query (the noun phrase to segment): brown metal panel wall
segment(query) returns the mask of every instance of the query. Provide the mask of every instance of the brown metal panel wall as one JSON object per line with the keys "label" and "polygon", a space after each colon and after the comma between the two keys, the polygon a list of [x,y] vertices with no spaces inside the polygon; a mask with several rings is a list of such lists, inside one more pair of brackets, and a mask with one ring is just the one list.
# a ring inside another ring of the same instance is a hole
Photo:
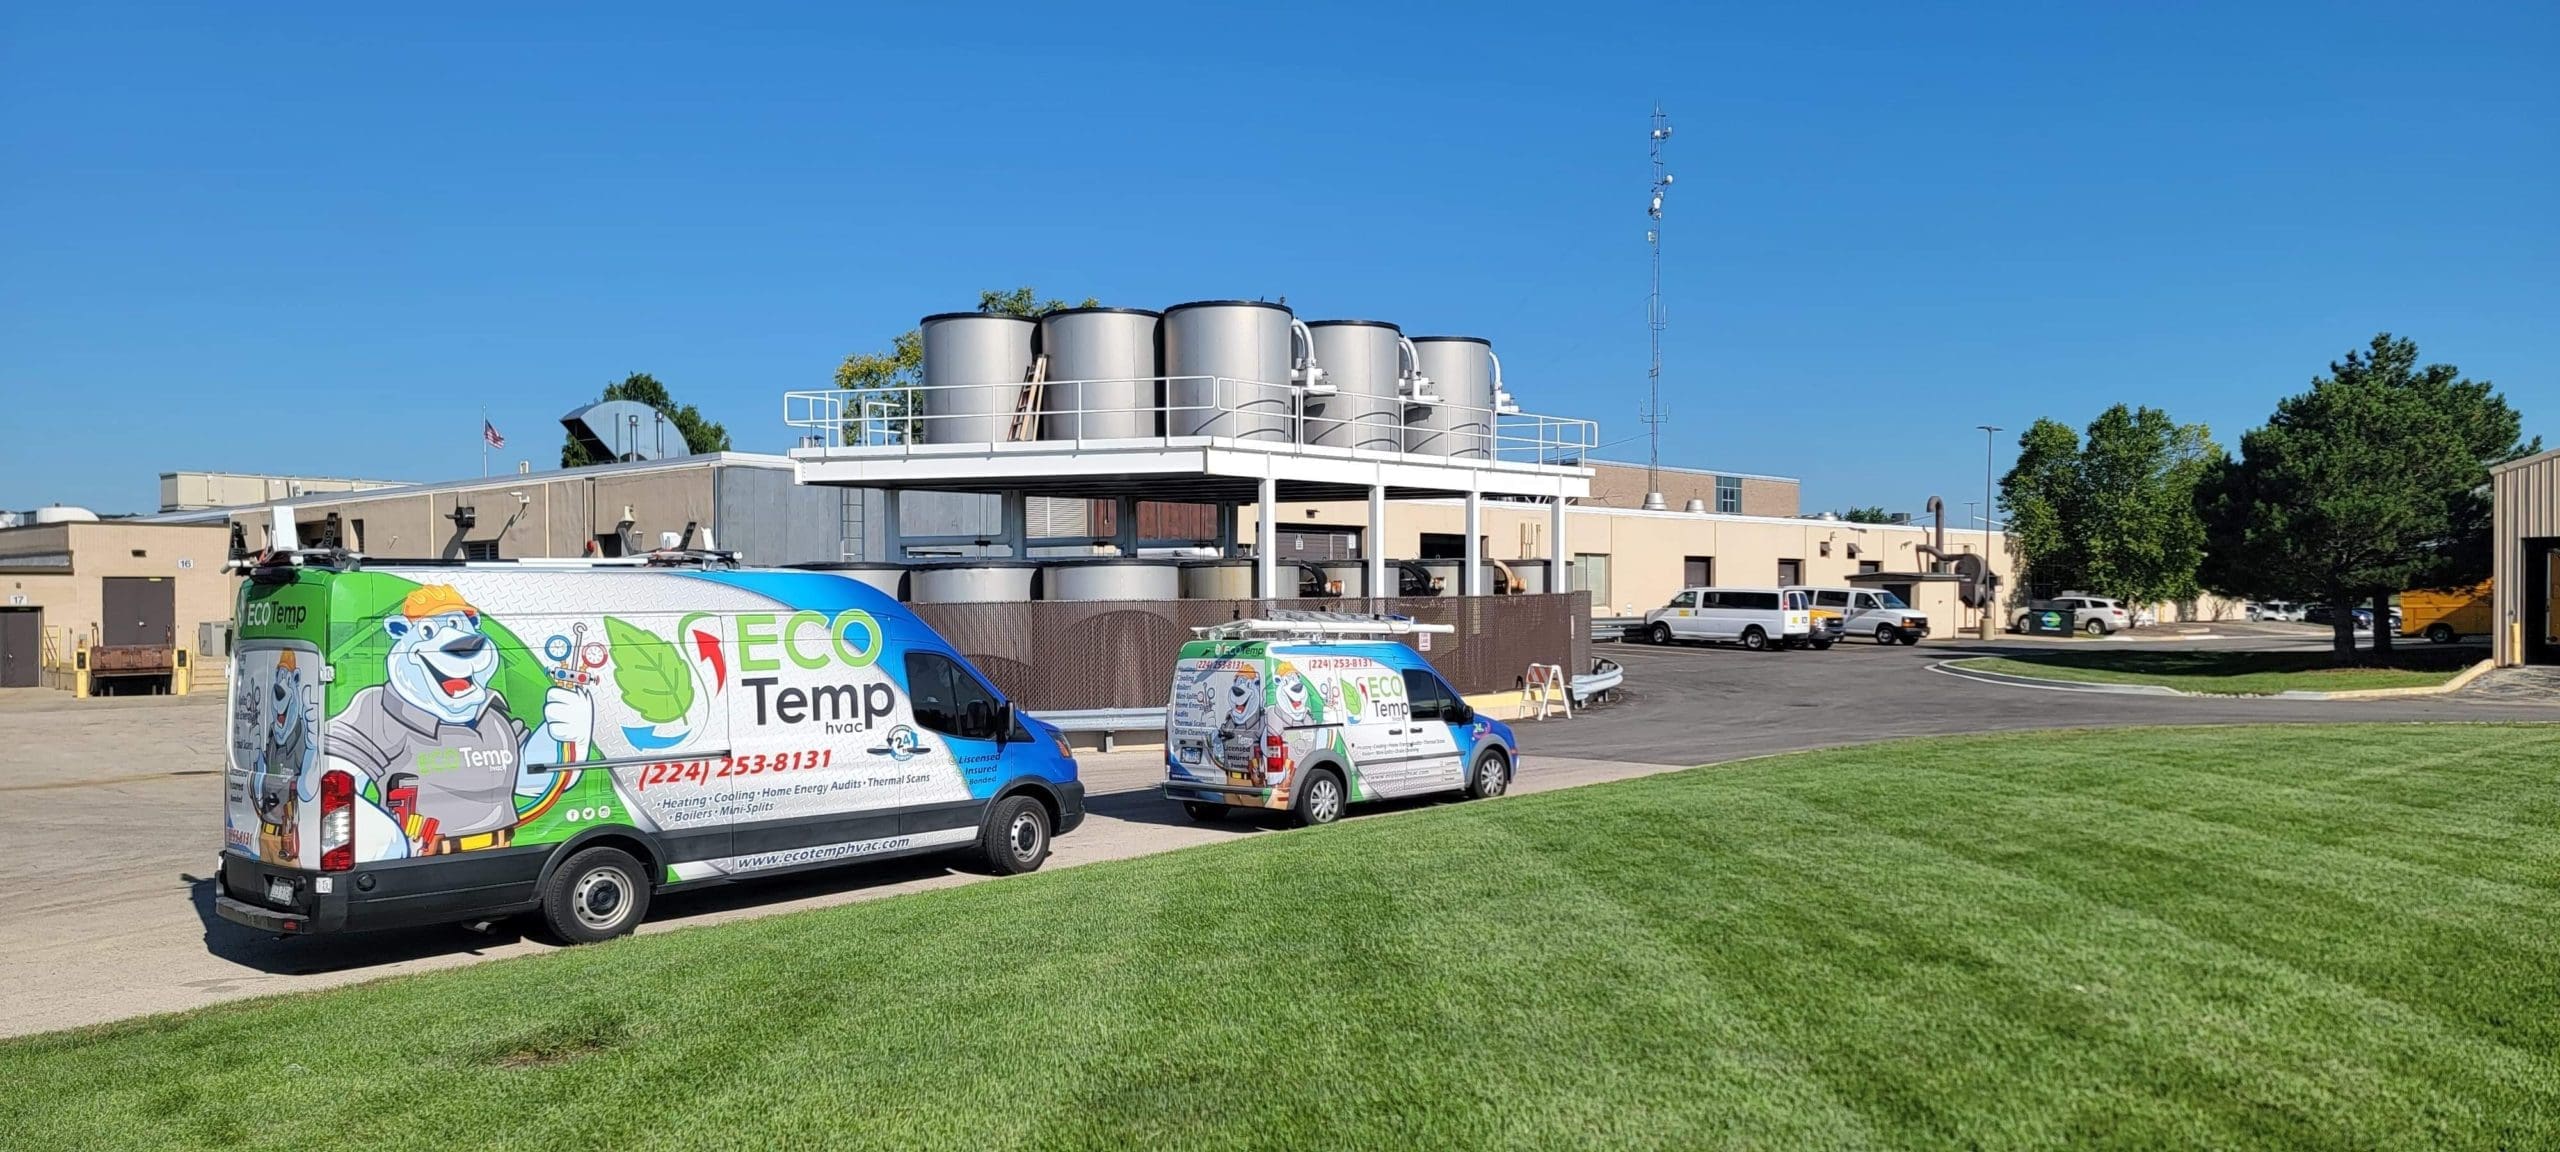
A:
{"label": "brown metal panel wall", "polygon": [[[1007,696],[1032,711],[1163,707],[1180,645],[1193,637],[1192,629],[1252,616],[1263,609],[1256,601],[1183,600],[1163,602],[1084,602],[1042,601],[996,604],[916,604],[909,607],[982,670]],[[1590,624],[1586,594],[1355,600],[1276,601],[1275,608],[1401,613],[1424,623],[1450,624],[1454,633],[1432,635],[1427,660],[1462,693],[1513,691],[1530,664],[1565,663],[1569,673],[1584,670]]]}
{"label": "brown metal panel wall", "polygon": [[2539,593],[2524,586],[2528,568],[2525,541],[2533,538],[2560,537],[2560,457],[2552,457],[2494,474],[2493,560],[2494,658],[2501,666],[2520,663],[2523,655],[2510,640],[2513,627],[2520,627],[2526,618],[2525,597]]}

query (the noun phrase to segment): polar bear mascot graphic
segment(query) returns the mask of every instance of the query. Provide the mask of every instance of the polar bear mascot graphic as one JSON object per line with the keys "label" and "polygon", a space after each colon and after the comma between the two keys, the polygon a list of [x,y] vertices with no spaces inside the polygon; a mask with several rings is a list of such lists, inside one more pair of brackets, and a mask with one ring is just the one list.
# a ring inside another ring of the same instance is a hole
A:
{"label": "polar bear mascot graphic", "polygon": [[1216,737],[1216,754],[1220,766],[1238,780],[1258,784],[1262,775],[1265,687],[1258,670],[1250,666],[1237,670],[1230,682]]}
{"label": "polar bear mascot graphic", "polygon": [[382,624],[390,638],[386,683],[359,691],[328,728],[327,758],[376,783],[382,803],[359,805],[357,844],[367,860],[506,847],[518,822],[516,795],[539,793],[549,782],[543,770],[558,763],[563,745],[591,746],[596,704],[583,686],[553,685],[545,695],[539,724],[527,725],[490,686],[501,664],[496,644],[482,629],[482,614],[449,585],[426,585],[413,590]]}
{"label": "polar bear mascot graphic", "polygon": [[[259,850],[261,858],[273,861],[292,861],[299,855],[298,780],[316,776],[308,701],[296,653],[286,649],[277,656],[269,688],[270,702],[254,708],[264,738],[250,770],[249,790],[259,826]],[[244,698],[256,705],[254,690]]]}

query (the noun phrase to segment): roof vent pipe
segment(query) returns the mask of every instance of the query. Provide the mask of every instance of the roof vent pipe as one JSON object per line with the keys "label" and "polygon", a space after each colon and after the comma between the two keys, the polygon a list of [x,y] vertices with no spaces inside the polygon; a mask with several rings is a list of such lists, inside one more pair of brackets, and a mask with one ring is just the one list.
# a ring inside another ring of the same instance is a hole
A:
{"label": "roof vent pipe", "polygon": [[1947,558],[1944,547],[1945,541],[1945,507],[1942,499],[1934,495],[1928,498],[1926,508],[1934,518],[1932,544],[1915,545],[1915,551],[1930,557],[1932,562],[1931,571],[1940,571]]}
{"label": "roof vent pipe", "polygon": [[1327,382],[1328,373],[1318,364],[1314,350],[1311,331],[1304,322],[1292,318],[1290,323],[1294,349],[1291,382],[1307,391],[1319,394],[1332,394],[1338,390]]}
{"label": "roof vent pipe", "polygon": [[1682,511],[1687,513],[1698,514],[1704,514],[1708,511],[1703,499],[1694,497],[1687,500]]}
{"label": "roof vent pipe", "polygon": [[1402,357],[1403,399],[1410,404],[1438,404],[1442,399],[1432,391],[1433,381],[1420,371],[1418,351],[1410,339],[1399,334],[1398,338]]}
{"label": "roof vent pipe", "polygon": [[1505,390],[1500,360],[1498,355],[1488,350],[1487,354],[1492,366],[1493,388],[1493,410],[1496,415],[1518,415],[1520,410],[1514,398]]}
{"label": "roof vent pipe", "polygon": [[1642,510],[1657,511],[1667,511],[1667,500],[1662,492],[1647,492],[1642,504]]}

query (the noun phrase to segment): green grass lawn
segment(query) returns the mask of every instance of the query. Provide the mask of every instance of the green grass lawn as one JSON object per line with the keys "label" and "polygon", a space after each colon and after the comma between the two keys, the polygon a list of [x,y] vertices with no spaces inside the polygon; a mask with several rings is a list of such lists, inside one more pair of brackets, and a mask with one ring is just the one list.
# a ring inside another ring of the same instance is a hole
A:
{"label": "green grass lawn", "polygon": [[2324,692],[2440,685],[2485,656],[2477,649],[2421,646],[2396,649],[2387,665],[2361,664],[2338,666],[2328,651],[2128,651],[2124,649],[2029,652],[1956,661],[1958,667],[2016,675],[2082,682],[2158,685],[2189,692],[2240,695],[2264,695],[2293,690]]}
{"label": "green grass lawn", "polygon": [[2559,1147],[2560,1128],[2560,727],[2344,726],[2094,732],[1893,743],[1428,811],[0,1044],[0,1130],[22,1148],[1057,1147],[1552,1148]]}

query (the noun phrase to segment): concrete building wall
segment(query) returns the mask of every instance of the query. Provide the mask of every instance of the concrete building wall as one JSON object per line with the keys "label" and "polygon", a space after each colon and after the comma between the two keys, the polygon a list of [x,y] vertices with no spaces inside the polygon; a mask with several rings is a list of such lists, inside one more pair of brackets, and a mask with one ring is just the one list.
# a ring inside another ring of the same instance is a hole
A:
{"label": "concrete building wall", "polygon": [[403,486],[405,482],[361,479],[190,471],[160,473],[160,512],[206,509],[289,500],[311,495],[324,495]]}
{"label": "concrete building wall", "polygon": [[[1842,585],[1867,562],[1886,572],[1919,572],[1929,564],[1914,548],[1930,539],[1925,527],[1853,524],[1841,521],[1658,512],[1577,505],[1567,511],[1568,550],[1575,555],[1607,558],[1588,566],[1595,577],[1605,564],[1607,588],[1593,590],[1596,616],[1637,615],[1665,603],[1684,584],[1691,557],[1711,560],[1711,583],[1720,586],[1767,586],[1779,583],[1780,560],[1799,560],[1804,584]],[[1486,558],[1505,560],[1546,558],[1550,507],[1544,505],[1490,502],[1483,505],[1481,524]],[[1419,557],[1422,534],[1463,534],[1465,509],[1459,501],[1393,502],[1388,507],[1384,555],[1393,560]],[[1365,503],[1295,504],[1276,520],[1276,528],[1363,528],[1367,519]],[[1974,613],[1956,604],[1951,591],[1939,603],[1914,605],[1931,614],[1934,635],[1948,635],[1976,624]],[[2015,569],[2001,534],[1993,533],[1991,569],[2014,587]],[[1977,551],[1984,545],[1982,533],[1949,533],[1950,553]],[[1241,519],[1240,531],[1249,540],[1258,522],[1250,512]]]}
{"label": "concrete building wall", "polygon": [[[1709,512],[1717,511],[1717,483],[1720,476],[1739,480],[1741,504],[1738,515],[1792,517],[1800,513],[1800,485],[1794,479],[1665,467],[1660,473],[1662,489],[1668,508],[1678,512],[1691,499],[1699,500]],[[1597,507],[1640,508],[1647,490],[1648,476],[1644,465],[1592,460],[1591,496],[1582,503]]]}
{"label": "concrete building wall", "polygon": [[[224,571],[229,533],[224,525],[163,525],[120,520],[0,529],[0,610],[40,610],[46,634],[76,645],[92,643],[102,627],[103,579],[111,577],[144,577],[173,582],[175,644],[195,652],[201,622],[230,620],[236,580]],[[218,660],[199,665],[200,675],[219,676]]]}

